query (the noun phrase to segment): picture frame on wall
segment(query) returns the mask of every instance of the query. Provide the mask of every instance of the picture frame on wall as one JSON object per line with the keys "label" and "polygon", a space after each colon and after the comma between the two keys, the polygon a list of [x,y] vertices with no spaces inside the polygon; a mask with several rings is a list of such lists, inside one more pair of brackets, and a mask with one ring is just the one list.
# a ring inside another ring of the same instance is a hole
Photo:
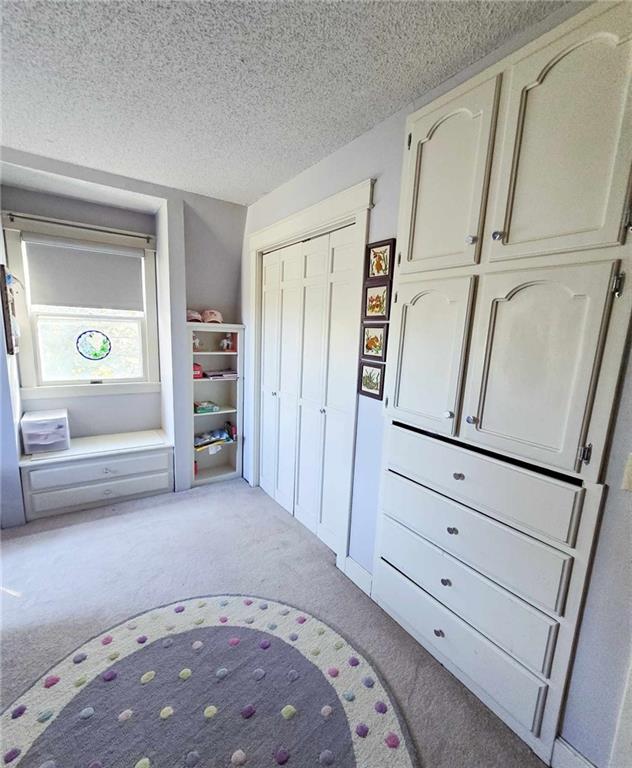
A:
{"label": "picture frame on wall", "polygon": [[376,324],[371,324],[363,323],[362,328],[360,357],[369,360],[377,362],[384,362],[386,358],[386,354],[388,331],[388,326],[386,323]]}
{"label": "picture frame on wall", "polygon": [[396,243],[396,239],[392,238],[368,244],[366,248],[364,278],[364,282],[379,281],[386,279],[392,281]]}
{"label": "picture frame on wall", "polygon": [[365,396],[380,400],[383,398],[385,365],[382,363],[377,363],[361,360],[359,364],[358,387],[358,393]]}
{"label": "picture frame on wall", "polygon": [[388,320],[390,309],[390,280],[384,279],[379,282],[366,283],[363,289],[363,321],[373,321]]}

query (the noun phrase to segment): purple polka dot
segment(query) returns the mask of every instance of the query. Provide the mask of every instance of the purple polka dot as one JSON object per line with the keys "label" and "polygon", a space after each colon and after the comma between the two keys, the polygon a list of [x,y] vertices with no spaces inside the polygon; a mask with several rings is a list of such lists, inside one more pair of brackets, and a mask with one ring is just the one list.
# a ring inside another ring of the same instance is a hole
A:
{"label": "purple polka dot", "polygon": [[288,750],[284,748],[280,748],[275,752],[274,757],[275,761],[280,765],[284,765],[289,759],[290,755]]}
{"label": "purple polka dot", "polygon": [[385,714],[387,711],[387,707],[385,703],[381,701],[377,701],[375,705],[374,706],[375,711],[380,714]]}
{"label": "purple polka dot", "polygon": [[11,719],[16,719],[20,717],[25,713],[27,708],[23,703],[12,710],[11,715]]}
{"label": "purple polka dot", "polygon": [[146,643],[147,639],[147,636],[143,635],[141,635],[135,639],[137,643],[142,645],[142,644]]}
{"label": "purple polka dot", "polygon": [[355,731],[358,736],[362,738],[364,738],[368,735],[369,731],[369,729],[367,725],[363,723],[359,723],[356,727]]}
{"label": "purple polka dot", "polygon": [[57,684],[60,680],[61,679],[57,676],[55,675],[51,675],[45,678],[44,684],[43,684],[46,689],[50,688]]}
{"label": "purple polka dot", "polygon": [[101,644],[105,646],[105,645],[109,645],[113,641],[113,637],[111,635],[107,635],[101,639]]}
{"label": "purple polka dot", "polygon": [[296,621],[300,624],[304,624],[307,620],[308,619],[304,616],[302,615],[298,617],[297,617]]}
{"label": "purple polka dot", "polygon": [[186,607],[182,605],[178,605],[174,608],[174,612],[179,613],[180,613],[184,612],[185,608]]}
{"label": "purple polka dot", "polygon": [[87,654],[80,652],[82,653],[77,653],[73,658],[73,663],[77,664],[81,663],[87,658]]}
{"label": "purple polka dot", "polygon": [[4,763],[7,764],[11,762],[17,758],[21,754],[21,750],[18,748],[12,748],[4,754]]}
{"label": "purple polka dot", "polygon": [[372,688],[374,686],[375,682],[373,678],[369,676],[363,678],[362,682],[364,686],[368,688]]}
{"label": "purple polka dot", "polygon": [[355,657],[351,657],[348,662],[350,666],[355,667],[357,667],[360,663],[360,661]]}
{"label": "purple polka dot", "polygon": [[292,633],[289,635],[289,639],[292,641],[296,641],[298,638],[298,634],[294,633]]}
{"label": "purple polka dot", "polygon": [[112,681],[112,680],[116,679],[117,675],[116,671],[110,669],[106,671],[101,675],[103,681],[108,682]]}
{"label": "purple polka dot", "polygon": [[389,732],[385,738],[385,742],[388,747],[394,749],[398,747],[400,743],[398,736],[394,732]]}
{"label": "purple polka dot", "polygon": [[219,619],[220,623],[227,623],[228,621],[228,617],[224,616],[220,616]]}
{"label": "purple polka dot", "polygon": [[254,715],[256,711],[256,708],[252,705],[248,705],[241,710],[241,715],[244,719],[248,719]]}
{"label": "purple polka dot", "polygon": [[243,600],[244,605],[249,606],[253,604],[253,600],[248,598]]}
{"label": "purple polka dot", "polygon": [[269,649],[271,644],[270,640],[266,639],[262,639],[259,644],[259,647],[264,650]]}
{"label": "purple polka dot", "polygon": [[237,637],[233,637],[228,640],[228,644],[232,647],[235,647],[239,645],[240,641],[241,640]]}
{"label": "purple polka dot", "polygon": [[101,761],[97,760],[91,762],[88,766],[88,768],[103,768],[103,765]]}

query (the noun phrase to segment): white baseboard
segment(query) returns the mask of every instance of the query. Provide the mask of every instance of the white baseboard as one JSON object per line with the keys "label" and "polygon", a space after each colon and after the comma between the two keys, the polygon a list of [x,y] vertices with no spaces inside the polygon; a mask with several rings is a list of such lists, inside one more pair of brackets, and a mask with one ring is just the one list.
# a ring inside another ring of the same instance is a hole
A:
{"label": "white baseboard", "polygon": [[554,744],[551,762],[552,768],[595,768],[595,766],[578,752],[563,739],[557,738]]}
{"label": "white baseboard", "polygon": [[341,569],[358,587],[368,595],[371,593],[372,577],[369,571],[368,571],[358,563],[350,557],[346,557],[342,563],[343,567]]}

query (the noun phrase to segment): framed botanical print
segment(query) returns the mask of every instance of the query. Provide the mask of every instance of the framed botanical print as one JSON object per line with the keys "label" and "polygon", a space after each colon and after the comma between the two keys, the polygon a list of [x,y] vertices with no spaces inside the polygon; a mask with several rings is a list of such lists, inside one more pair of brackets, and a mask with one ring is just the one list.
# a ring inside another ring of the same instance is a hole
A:
{"label": "framed botanical print", "polygon": [[365,268],[364,279],[366,283],[375,280],[387,279],[391,281],[393,273],[395,246],[396,242],[395,239],[388,239],[379,242],[371,243],[366,246]]}
{"label": "framed botanical print", "polygon": [[359,394],[381,400],[383,396],[384,384],[384,372],[385,368],[384,364],[368,362],[361,360],[359,364],[358,389]]}
{"label": "framed botanical print", "polygon": [[390,281],[384,280],[380,284],[374,283],[365,284],[363,291],[363,320],[370,321],[388,320],[390,308]]}
{"label": "framed botanical print", "polygon": [[377,361],[384,361],[386,357],[386,349],[388,329],[387,324],[383,323],[381,324],[363,324],[362,329],[362,344],[360,357]]}

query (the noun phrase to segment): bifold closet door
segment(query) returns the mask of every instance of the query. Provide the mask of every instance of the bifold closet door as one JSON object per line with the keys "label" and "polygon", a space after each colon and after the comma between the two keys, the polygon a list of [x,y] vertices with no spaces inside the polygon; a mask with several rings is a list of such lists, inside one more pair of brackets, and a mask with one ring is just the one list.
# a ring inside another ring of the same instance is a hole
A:
{"label": "bifold closet door", "polygon": [[325,361],[327,342],[327,282],[329,247],[329,234],[301,243],[301,258],[303,274],[302,289],[301,356],[298,407],[295,506],[294,511],[295,517],[314,533],[318,534],[321,494],[324,408]]}

